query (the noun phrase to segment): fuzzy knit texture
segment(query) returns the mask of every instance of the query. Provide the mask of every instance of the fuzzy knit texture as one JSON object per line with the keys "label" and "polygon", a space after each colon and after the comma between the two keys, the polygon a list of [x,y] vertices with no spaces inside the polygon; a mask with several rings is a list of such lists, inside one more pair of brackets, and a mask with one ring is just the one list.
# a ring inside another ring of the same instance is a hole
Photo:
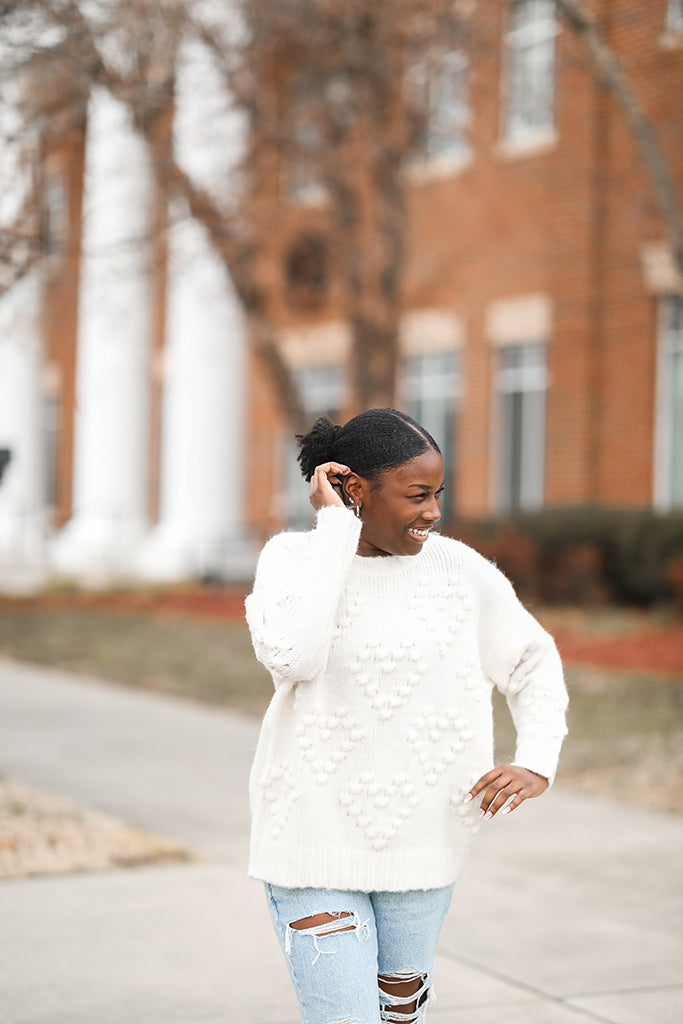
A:
{"label": "fuzzy knit texture", "polygon": [[245,601],[255,654],[272,675],[275,692],[264,718],[250,779],[252,822],[249,875],[277,885],[377,891],[442,887],[456,880],[480,822],[478,800],[463,803],[470,786],[493,765],[492,686],[504,691],[518,732],[515,763],[553,780],[563,737],[567,699],[560,660],[552,639],[521,605],[505,575],[476,552],[457,541],[433,534],[415,556],[360,557],[356,554],[361,525],[347,508],[326,506],[318,514],[316,528],[306,533],[282,533],[270,539],[261,553],[252,594]]}

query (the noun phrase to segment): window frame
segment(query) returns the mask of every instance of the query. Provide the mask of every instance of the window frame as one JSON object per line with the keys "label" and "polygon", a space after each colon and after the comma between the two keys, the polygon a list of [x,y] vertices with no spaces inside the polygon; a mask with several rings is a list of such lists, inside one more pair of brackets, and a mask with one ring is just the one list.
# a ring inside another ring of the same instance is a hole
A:
{"label": "window frame", "polygon": [[683,0],[668,0],[666,15],[666,31],[675,35],[683,34]]}
{"label": "window frame", "polygon": [[[533,145],[540,141],[554,136],[556,131],[557,67],[555,40],[561,31],[554,0],[513,0],[508,12],[503,44],[504,55],[501,94],[501,112],[500,139],[506,145],[518,146]],[[515,92],[513,86],[516,69],[515,62],[521,51],[531,52],[532,48],[546,45],[551,51],[549,82],[550,88],[546,90],[538,90],[537,96],[549,95],[546,120],[521,125],[522,113],[514,113]],[[515,12],[520,10],[524,4],[545,4],[553,9],[553,17],[538,18],[538,22],[519,27],[514,26]],[[533,38],[527,43],[515,41],[526,36],[538,36],[540,32],[540,38]],[[541,32],[544,26],[547,32]]]}
{"label": "window frame", "polygon": [[[320,416],[327,415],[335,422],[346,404],[347,385],[344,367],[336,361],[331,363],[307,364],[293,368],[291,372],[297,386],[305,412],[311,424]],[[283,439],[280,453],[283,469],[281,493],[284,520],[289,527],[309,527],[313,512],[308,499],[307,485],[302,476],[296,461],[297,447],[294,440],[288,436]],[[315,380],[324,374],[328,375],[327,381]],[[301,487],[294,487],[298,482]]]}
{"label": "window frame", "polygon": [[[491,461],[492,496],[492,511],[498,514],[509,515],[540,510],[545,504],[547,423],[547,396],[549,384],[547,341],[533,339],[503,344],[496,348],[493,381],[493,418],[492,441],[494,448],[494,456]],[[536,463],[529,468],[529,458],[524,449],[525,434],[532,429],[527,417],[535,415],[525,402],[525,396],[540,398],[540,422],[541,430]],[[513,449],[508,456],[505,443],[514,444],[514,439],[506,429],[506,411],[504,405],[506,396],[520,396],[519,425],[520,450],[516,456]],[[504,358],[514,352],[526,357],[534,351],[543,357],[534,364],[515,366],[503,366]],[[517,490],[513,477],[516,460],[518,475]]]}
{"label": "window frame", "polygon": [[[674,498],[675,482],[672,462],[674,455],[674,419],[672,386],[673,382],[673,359],[678,356],[683,362],[683,296],[672,293],[665,293],[659,296],[657,316],[657,372],[653,503],[661,512],[683,507],[683,479],[680,483],[682,497],[680,503]],[[678,325],[672,324],[675,314],[671,311],[677,307]]]}
{"label": "window frame", "polygon": [[[413,62],[408,73],[408,84],[413,103],[423,112],[425,117],[424,136],[417,144],[414,154],[410,158],[408,169],[411,175],[425,170],[447,172],[455,170],[471,159],[471,145],[466,132],[473,116],[469,99],[470,61],[465,51],[459,48],[443,48],[418,56]],[[444,97],[451,91],[456,98],[452,102],[444,101]]]}
{"label": "window frame", "polygon": [[[461,403],[464,391],[461,358],[461,353],[454,349],[441,349],[407,354],[402,359],[400,368],[399,389],[402,408],[430,432],[441,448],[444,459],[444,493],[442,501],[442,521],[446,522],[457,514],[458,506],[457,480],[458,450],[458,427]],[[422,406],[430,402],[437,402],[443,406],[444,430],[437,430],[431,421],[432,417],[422,413]],[[453,360],[453,365],[450,371],[442,364],[444,360]],[[438,368],[430,370],[430,361]],[[420,364],[418,372],[411,372],[411,368],[416,368]]]}
{"label": "window frame", "polygon": [[48,257],[59,260],[65,255],[68,243],[70,208],[70,200],[67,177],[63,169],[59,168],[46,173],[43,184],[42,210],[43,222],[43,233],[45,249]]}

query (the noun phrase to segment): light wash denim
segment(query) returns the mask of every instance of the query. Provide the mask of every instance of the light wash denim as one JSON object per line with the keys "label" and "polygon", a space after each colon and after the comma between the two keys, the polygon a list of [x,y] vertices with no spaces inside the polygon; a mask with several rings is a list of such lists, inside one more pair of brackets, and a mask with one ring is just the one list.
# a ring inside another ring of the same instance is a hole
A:
{"label": "light wash denim", "polygon": [[[367,892],[308,888],[284,888],[266,883],[266,896],[272,920],[289,968],[304,1024],[418,1024],[424,1021],[426,1001],[432,996],[431,979],[435,949],[452,898],[453,886],[427,890]],[[391,976],[393,981],[420,981],[419,990],[412,996],[396,996],[378,983],[378,975]],[[305,929],[293,929],[290,924],[320,914],[330,914],[332,922]],[[400,1007],[410,1006],[416,1002],[415,1012],[400,1012]]]}

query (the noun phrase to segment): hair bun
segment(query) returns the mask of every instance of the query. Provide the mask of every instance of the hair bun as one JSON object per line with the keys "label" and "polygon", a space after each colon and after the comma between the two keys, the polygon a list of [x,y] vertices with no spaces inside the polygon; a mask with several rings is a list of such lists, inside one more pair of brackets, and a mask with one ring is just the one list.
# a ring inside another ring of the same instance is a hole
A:
{"label": "hair bun", "polygon": [[335,443],[343,427],[333,424],[328,417],[322,416],[316,420],[308,433],[295,435],[300,449],[297,459],[303,476],[309,482],[317,466],[333,460]]}

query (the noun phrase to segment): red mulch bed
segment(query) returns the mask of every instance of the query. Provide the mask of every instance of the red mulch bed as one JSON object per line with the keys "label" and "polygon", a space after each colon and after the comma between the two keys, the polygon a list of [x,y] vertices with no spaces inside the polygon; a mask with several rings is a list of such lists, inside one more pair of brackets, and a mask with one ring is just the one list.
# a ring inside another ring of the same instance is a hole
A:
{"label": "red mulch bed", "polygon": [[583,637],[557,630],[553,633],[564,663],[589,665],[603,668],[639,672],[653,672],[683,677],[683,626],[673,626],[665,629],[627,636]]}
{"label": "red mulch bed", "polygon": [[[25,599],[0,597],[0,610],[24,610],[47,611],[54,610],[193,617],[209,620],[237,622],[244,621],[244,603],[245,591],[242,587],[200,590],[188,590],[91,592],[65,591],[48,593]],[[553,624],[548,626],[555,638],[565,663],[636,672],[654,672],[683,678],[683,623],[673,623],[663,628],[637,624],[630,633],[586,635],[578,625],[573,629],[556,623],[559,615],[552,613]]]}
{"label": "red mulch bed", "polygon": [[244,606],[245,592],[243,588],[213,590],[126,591],[101,592],[59,591],[21,599],[0,597],[0,613],[4,610],[101,612],[109,613],[191,617],[236,622],[244,620]]}

